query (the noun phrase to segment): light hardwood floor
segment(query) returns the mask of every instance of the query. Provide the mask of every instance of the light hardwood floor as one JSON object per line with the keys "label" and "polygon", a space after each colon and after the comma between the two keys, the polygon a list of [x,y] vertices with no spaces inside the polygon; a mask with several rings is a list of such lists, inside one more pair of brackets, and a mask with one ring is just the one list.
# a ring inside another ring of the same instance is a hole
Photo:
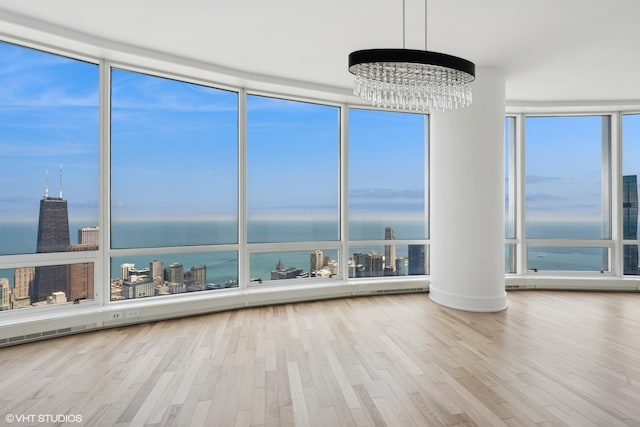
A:
{"label": "light hardwood floor", "polygon": [[[68,425],[247,426],[439,426],[443,425],[522,426],[640,426],[640,294],[521,291],[509,293],[509,309],[500,313],[470,313],[443,308],[431,302],[426,294],[375,296],[253,308],[100,331],[0,349],[0,426],[8,414],[80,414],[84,422]],[[6,425],[23,426],[31,424],[14,422]]]}

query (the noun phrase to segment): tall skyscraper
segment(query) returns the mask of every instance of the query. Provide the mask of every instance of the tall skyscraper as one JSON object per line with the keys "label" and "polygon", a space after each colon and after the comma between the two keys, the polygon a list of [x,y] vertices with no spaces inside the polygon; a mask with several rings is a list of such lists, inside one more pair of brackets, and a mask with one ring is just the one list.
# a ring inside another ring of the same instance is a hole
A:
{"label": "tall skyscraper", "polygon": [[50,197],[48,189],[48,178],[45,190],[45,194],[43,198],[40,202],[39,221],[38,225],[37,244],[36,253],[63,252],[68,251],[70,245],[68,213],[67,201],[62,196],[62,189],[60,189],[59,197]]}
{"label": "tall skyscraper", "polygon": [[29,307],[31,303],[31,300],[29,296],[29,290],[33,287],[33,283],[35,279],[35,267],[21,267],[14,269],[14,288],[12,292],[12,309]]}
{"label": "tall skyscraper", "polygon": [[[48,193],[48,181],[45,190],[45,195],[40,202],[40,206],[36,253],[65,252],[70,250],[70,240],[67,201],[62,198],[62,185],[61,183],[59,197],[50,197]],[[46,266],[36,267],[33,286],[29,293],[32,302],[45,301],[53,292],[62,291],[69,295],[69,267],[65,265]]]}
{"label": "tall skyscraper", "polygon": [[311,252],[310,257],[310,273],[321,270],[323,267],[324,260],[323,253],[321,250],[316,250],[313,252]]}
{"label": "tall skyscraper", "polygon": [[364,272],[365,277],[378,277],[383,276],[384,267],[383,264],[383,256],[375,252],[368,252],[365,257]]}
{"label": "tall skyscraper", "polygon": [[206,266],[202,265],[196,265],[191,267],[190,271],[191,279],[192,283],[202,285],[202,286],[206,285]]}
{"label": "tall skyscraper", "polygon": [[96,245],[96,250],[99,245],[99,229],[98,225],[93,227],[83,227],[78,230],[78,244],[83,245]]}
{"label": "tall skyscraper", "polygon": [[[623,178],[623,239],[628,240],[638,240],[638,235],[637,231],[638,227],[638,202],[637,175],[625,175]],[[634,275],[638,274],[638,245],[624,245],[624,266],[623,268],[624,274]]]}
{"label": "tall skyscraper", "polygon": [[[70,278],[69,276],[70,287],[70,291],[66,298],[71,301],[75,301],[85,299],[91,299],[94,291],[94,263],[80,263],[69,265]],[[78,244],[71,245],[70,250],[75,251],[99,250],[99,226],[93,227],[83,227],[78,229]]]}
{"label": "tall skyscraper", "polygon": [[94,262],[89,262],[87,263],[76,263],[68,266],[70,275],[69,278],[70,285],[69,286],[69,292],[67,295],[67,300],[74,301],[85,299],[93,299],[94,283]]}
{"label": "tall skyscraper", "polygon": [[165,270],[165,280],[170,283],[184,283],[184,268],[182,264],[174,262],[168,266]]}
{"label": "tall skyscraper", "polygon": [[367,277],[367,272],[365,271],[366,257],[366,253],[357,252],[352,254],[353,264],[353,277]]}
{"label": "tall skyscraper", "polygon": [[[385,247],[385,268],[395,272],[396,270],[396,266],[395,262],[396,256],[396,248],[395,244],[386,244]],[[395,240],[396,238],[394,229],[391,227],[385,227],[385,240]]]}
{"label": "tall skyscraper", "polygon": [[10,295],[9,280],[6,278],[0,278],[0,311],[9,310],[10,308]]}
{"label": "tall skyscraper", "polygon": [[149,268],[151,276],[151,277],[154,281],[158,281],[162,282],[164,279],[164,264],[162,260],[154,260],[149,263]]}
{"label": "tall skyscraper", "polygon": [[353,259],[349,259],[348,262],[348,276],[349,278],[353,278],[357,277],[356,274],[356,264],[354,260]]}
{"label": "tall skyscraper", "polygon": [[135,269],[135,264],[131,263],[125,263],[120,265],[121,273],[121,280],[125,280],[129,278],[130,272],[131,270]]}
{"label": "tall skyscraper", "polygon": [[205,289],[206,285],[206,265],[193,265],[189,271],[185,272],[184,277],[184,284],[186,288],[186,292],[190,292],[201,291]]}
{"label": "tall skyscraper", "polygon": [[426,262],[425,255],[425,245],[410,244],[408,247],[408,252],[409,264],[408,268],[409,272],[409,275],[424,275]]}
{"label": "tall skyscraper", "polygon": [[356,266],[361,265],[363,267],[366,261],[366,255],[365,253],[357,252],[355,253],[353,253],[353,260]]}
{"label": "tall skyscraper", "polygon": [[[84,262],[86,263],[71,264],[69,267],[69,295],[67,295],[67,300],[74,301],[93,298],[93,283],[94,267],[92,262]],[[71,245],[70,251],[97,251],[99,248],[98,241],[98,237],[100,233],[100,227],[83,227],[78,229],[78,245]]]}

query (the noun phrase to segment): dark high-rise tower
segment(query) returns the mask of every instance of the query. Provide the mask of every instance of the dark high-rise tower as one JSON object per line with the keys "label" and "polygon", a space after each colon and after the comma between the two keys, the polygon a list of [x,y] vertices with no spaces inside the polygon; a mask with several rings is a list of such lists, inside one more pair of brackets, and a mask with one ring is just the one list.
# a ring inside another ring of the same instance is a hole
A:
{"label": "dark high-rise tower", "polygon": [[[638,202],[637,175],[625,175],[623,178],[623,240],[638,240],[638,235],[637,231],[638,225]],[[638,245],[624,245],[624,265],[623,270],[625,274],[638,275]]]}
{"label": "dark high-rise tower", "polygon": [[[45,191],[45,195],[40,202],[40,206],[36,253],[65,252],[70,250],[70,240],[67,201],[62,198],[62,185],[59,197],[49,197],[48,192],[48,181]],[[36,268],[33,286],[29,293],[32,303],[45,300],[52,292],[63,291],[69,297],[69,267],[65,264],[55,266],[42,266]]]}
{"label": "dark high-rise tower", "polygon": [[40,253],[61,252],[69,250],[70,243],[67,201],[59,197],[44,197],[40,202],[40,208],[36,252]]}
{"label": "dark high-rise tower", "polygon": [[424,275],[425,273],[426,258],[425,255],[425,245],[410,244],[408,246],[409,268],[409,275]]}
{"label": "dark high-rise tower", "polygon": [[375,252],[370,252],[365,255],[365,263],[364,268],[366,277],[378,277],[383,276],[384,269],[383,260],[383,256]]}

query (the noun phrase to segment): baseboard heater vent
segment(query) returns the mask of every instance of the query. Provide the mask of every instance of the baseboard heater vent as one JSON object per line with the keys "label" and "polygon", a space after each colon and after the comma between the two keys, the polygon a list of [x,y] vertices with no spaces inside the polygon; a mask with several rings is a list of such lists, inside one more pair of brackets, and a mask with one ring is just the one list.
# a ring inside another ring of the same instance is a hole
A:
{"label": "baseboard heater vent", "polygon": [[0,339],[0,348],[3,347],[26,343],[60,336],[65,336],[98,328],[96,323],[91,324],[88,324],[69,327],[59,329],[40,332],[31,334],[23,335]]}
{"label": "baseboard heater vent", "polygon": [[506,291],[507,290],[526,290],[535,289],[538,287],[534,284],[509,284],[505,286]]}
{"label": "baseboard heater vent", "polygon": [[400,288],[380,289],[376,290],[371,293],[378,294],[384,294],[405,293],[426,292],[428,288],[424,287],[420,287],[416,288]]}

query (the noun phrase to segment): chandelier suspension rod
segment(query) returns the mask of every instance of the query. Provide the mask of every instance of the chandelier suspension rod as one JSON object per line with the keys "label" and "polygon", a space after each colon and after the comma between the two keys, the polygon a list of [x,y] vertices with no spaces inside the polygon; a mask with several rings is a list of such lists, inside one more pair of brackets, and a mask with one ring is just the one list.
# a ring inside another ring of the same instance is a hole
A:
{"label": "chandelier suspension rod", "polygon": [[406,23],[405,0],[403,0],[402,3],[402,48],[406,50],[406,26],[405,28]]}
{"label": "chandelier suspension rod", "polygon": [[[402,48],[406,50],[406,0],[402,0],[402,5]],[[427,51],[428,49],[428,0],[425,0],[424,36],[424,50]]]}
{"label": "chandelier suspension rod", "polygon": [[428,35],[427,26],[428,28],[427,21],[427,16],[428,16],[427,12],[428,8],[427,6],[428,0],[425,0],[425,22],[424,26],[425,38],[424,50],[427,51],[427,39]]}

